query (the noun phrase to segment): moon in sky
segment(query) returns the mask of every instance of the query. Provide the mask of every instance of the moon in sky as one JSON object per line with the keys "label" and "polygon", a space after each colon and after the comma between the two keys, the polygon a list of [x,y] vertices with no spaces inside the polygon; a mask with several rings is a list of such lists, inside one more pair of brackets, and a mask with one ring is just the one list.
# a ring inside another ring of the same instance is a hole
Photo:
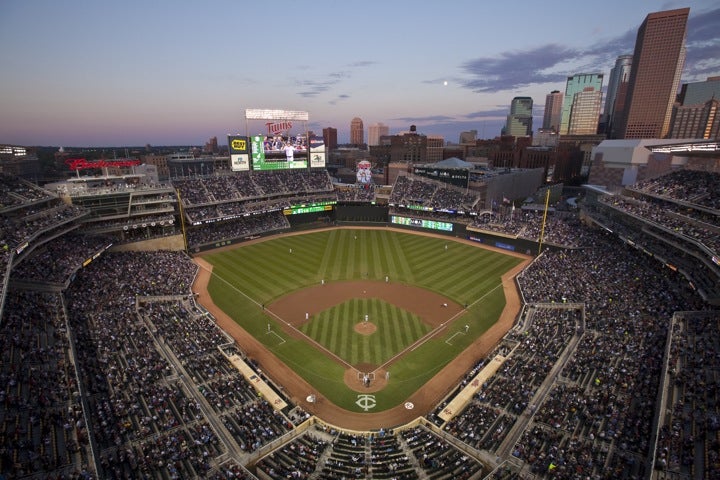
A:
{"label": "moon in sky", "polygon": [[448,82],[447,81],[443,81],[443,85],[446,86],[448,85]]}

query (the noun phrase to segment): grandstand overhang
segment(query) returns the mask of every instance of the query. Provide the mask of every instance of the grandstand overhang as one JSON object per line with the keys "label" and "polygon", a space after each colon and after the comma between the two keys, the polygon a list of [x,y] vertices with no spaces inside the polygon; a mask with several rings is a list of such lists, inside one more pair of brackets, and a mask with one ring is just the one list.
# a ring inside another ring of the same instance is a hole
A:
{"label": "grandstand overhang", "polygon": [[720,149],[720,142],[713,140],[714,141],[690,142],[666,144],[647,145],[646,148],[654,153],[676,153],[681,154],[683,153],[696,155],[697,154],[716,154]]}

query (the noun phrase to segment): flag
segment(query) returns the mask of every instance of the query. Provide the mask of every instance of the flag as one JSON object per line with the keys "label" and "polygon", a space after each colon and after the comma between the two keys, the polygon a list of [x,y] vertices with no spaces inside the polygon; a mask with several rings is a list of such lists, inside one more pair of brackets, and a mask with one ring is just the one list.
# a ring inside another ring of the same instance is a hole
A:
{"label": "flag", "polygon": [[503,196],[503,203],[509,204],[510,202],[510,200],[506,197]]}

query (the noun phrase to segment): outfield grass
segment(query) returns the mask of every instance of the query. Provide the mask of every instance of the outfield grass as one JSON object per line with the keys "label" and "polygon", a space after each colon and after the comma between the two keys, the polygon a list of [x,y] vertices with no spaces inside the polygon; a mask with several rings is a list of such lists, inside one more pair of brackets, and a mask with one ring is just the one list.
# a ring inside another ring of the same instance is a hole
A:
{"label": "outfield grass", "polygon": [[[364,411],[355,404],[357,393],[346,387],[343,380],[343,367],[306,341],[266,334],[269,322],[277,332],[282,329],[259,307],[290,292],[316,284],[321,281],[364,280],[384,281],[386,274],[392,281],[415,285],[439,293],[461,304],[470,304],[469,311],[444,330],[443,336],[429,341],[392,364],[388,386],[375,394],[377,403],[372,413],[396,406],[426,382],[495,323],[505,304],[500,276],[519,263],[521,259],[447,239],[423,236],[386,229],[335,229],[293,236],[288,236],[248,245],[240,245],[234,250],[207,255],[205,259],[213,265],[213,274],[208,288],[216,304],[331,401],[351,411]],[[421,328],[400,341],[379,340],[380,346],[370,346],[370,337],[383,338],[375,334],[365,339],[353,339],[352,328],[342,327],[329,319],[346,318],[354,324],[372,307],[404,322],[392,322],[382,328],[399,329],[398,323],[415,322],[409,313],[380,302],[375,305],[352,301],[336,307],[342,313],[328,311],[303,327],[304,332],[351,363],[382,363],[377,359],[390,357],[412,338],[423,335]],[[468,333],[464,333],[464,325],[470,326]]]}

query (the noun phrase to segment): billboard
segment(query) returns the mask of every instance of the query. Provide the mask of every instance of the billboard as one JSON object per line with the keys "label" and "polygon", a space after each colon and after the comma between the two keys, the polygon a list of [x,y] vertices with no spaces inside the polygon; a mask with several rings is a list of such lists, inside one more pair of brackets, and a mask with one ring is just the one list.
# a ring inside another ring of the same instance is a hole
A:
{"label": "billboard", "polygon": [[324,168],[326,165],[326,151],[324,142],[324,138],[314,138],[310,140],[310,168]]}
{"label": "billboard", "polygon": [[[251,169],[259,171],[268,170],[297,169],[307,168],[311,162],[310,158],[310,147],[308,143],[306,123],[309,119],[308,113],[301,111],[262,109],[246,109],[245,113],[246,125],[249,120],[255,121],[264,120],[265,134],[257,134],[250,137],[251,155]],[[315,153],[314,163],[319,166],[325,166],[324,149],[320,150],[318,145],[318,149]],[[292,131],[297,130],[297,126],[292,122],[303,122],[300,131],[304,131],[304,134],[293,134]]]}
{"label": "billboard", "polygon": [[366,160],[362,160],[357,165],[357,170],[356,175],[357,183],[366,184],[371,183],[372,181],[371,163]]}
{"label": "billboard", "polygon": [[326,201],[322,202],[316,202],[307,204],[297,205],[290,206],[290,207],[283,210],[284,215],[289,215],[311,213],[326,211],[332,211],[334,207],[333,206],[338,202],[334,201]]}
{"label": "billboard", "polygon": [[391,215],[390,219],[392,223],[396,224],[428,229],[452,232],[453,230],[453,224],[449,222],[445,222],[439,221]]}
{"label": "billboard", "polygon": [[463,188],[467,187],[469,181],[470,169],[460,168],[440,168],[421,166],[416,166],[412,168],[414,174],[420,176],[438,180]]}
{"label": "billboard", "polygon": [[251,143],[252,151],[251,156],[252,170],[256,171],[290,169],[308,168],[308,147],[304,136],[272,136],[256,135],[251,137]]}
{"label": "billboard", "polygon": [[228,144],[230,156],[231,168],[232,171],[246,171],[250,169],[249,146],[248,138],[246,136],[234,135],[228,135]]}

